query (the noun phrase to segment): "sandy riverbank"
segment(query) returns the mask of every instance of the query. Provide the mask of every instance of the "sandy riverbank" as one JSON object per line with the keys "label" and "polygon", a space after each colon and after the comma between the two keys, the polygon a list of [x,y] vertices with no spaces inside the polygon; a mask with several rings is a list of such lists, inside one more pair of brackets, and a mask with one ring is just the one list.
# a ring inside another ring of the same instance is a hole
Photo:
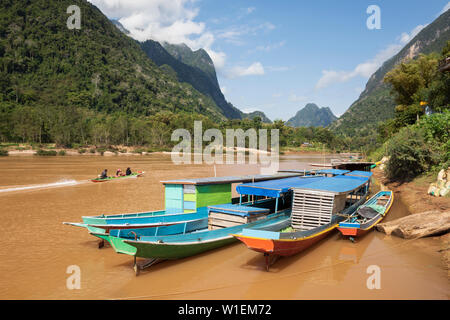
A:
{"label": "sandy riverbank", "polygon": [[[133,156],[157,154],[165,154],[170,155],[174,153],[169,151],[142,151],[142,148],[136,147],[113,146],[113,148],[121,151],[115,151],[107,150],[93,146],[89,146],[81,149],[63,148],[56,148],[53,146],[43,146],[42,150],[54,151],[58,153],[64,151],[64,155],[58,154],[60,156]],[[36,154],[37,150],[25,145],[19,145],[20,150],[9,147],[2,148],[7,151],[9,156],[32,156]],[[296,150],[289,149],[285,150],[280,150],[280,155],[311,154],[319,154],[328,155],[333,153],[327,151],[323,152],[304,148],[300,148]],[[260,150],[256,149],[242,148],[235,147],[233,152],[245,152],[247,156],[251,153],[270,155],[270,151]],[[225,155],[228,149],[224,147],[223,154]],[[80,150],[84,150],[81,153]],[[195,153],[191,153],[193,156]]]}
{"label": "sandy riverbank", "polygon": [[429,184],[435,180],[431,177],[419,178],[412,181],[403,183],[393,182],[389,182],[380,168],[373,169],[374,177],[389,189],[394,191],[396,197],[400,196],[403,201],[408,207],[409,210],[412,214],[435,210],[443,212],[450,210],[450,199],[445,197],[435,197],[427,194]]}
{"label": "sandy riverbank", "polygon": [[[401,199],[408,208],[411,214],[421,214],[431,212],[440,212],[442,213],[450,211],[450,199],[447,197],[435,197],[428,194],[427,191],[430,183],[434,181],[433,177],[420,177],[410,182],[401,183],[395,182],[389,182],[381,169],[377,168],[373,170],[375,178],[388,189],[393,191],[397,199]],[[439,250],[444,268],[448,271],[448,277],[450,280],[450,233],[443,234],[434,237],[440,239],[441,247]],[[430,251],[434,251],[434,248],[430,248]],[[392,221],[394,223],[400,219]],[[418,225],[416,229],[421,229]]]}

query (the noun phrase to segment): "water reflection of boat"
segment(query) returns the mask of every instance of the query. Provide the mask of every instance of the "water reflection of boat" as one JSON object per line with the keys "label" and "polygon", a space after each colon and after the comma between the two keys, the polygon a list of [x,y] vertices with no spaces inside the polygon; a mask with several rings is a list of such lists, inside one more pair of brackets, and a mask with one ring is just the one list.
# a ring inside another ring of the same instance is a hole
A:
{"label": "water reflection of boat", "polygon": [[250,249],[264,254],[266,258],[266,269],[272,264],[273,260],[281,256],[290,256],[302,251],[328,236],[336,227],[359,207],[365,201],[369,191],[371,172],[363,171],[348,172],[332,177],[312,177],[302,180],[303,184],[297,184],[287,178],[282,185],[265,182],[239,185],[236,190],[240,193],[252,194],[258,196],[273,196],[286,189],[293,190],[293,199],[291,219],[291,227],[277,232],[273,232],[248,228],[234,236],[241,241]]}

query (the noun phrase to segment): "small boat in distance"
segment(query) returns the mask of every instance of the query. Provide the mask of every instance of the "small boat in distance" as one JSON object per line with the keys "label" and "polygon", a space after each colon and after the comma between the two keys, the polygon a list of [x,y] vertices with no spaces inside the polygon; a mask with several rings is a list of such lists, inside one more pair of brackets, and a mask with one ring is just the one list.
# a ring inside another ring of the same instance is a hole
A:
{"label": "small boat in distance", "polygon": [[137,171],[139,172],[135,172],[129,175],[117,176],[109,176],[105,178],[101,178],[99,177],[89,180],[96,183],[101,182],[105,182],[119,179],[132,178],[142,177],[143,176],[145,172],[143,171]]}
{"label": "small boat in distance", "polygon": [[339,224],[338,229],[343,236],[349,236],[350,241],[354,241],[354,237],[359,237],[365,234],[378,224],[383,219],[390,209],[394,199],[393,191],[380,191],[372,197],[355,211],[349,218]]}

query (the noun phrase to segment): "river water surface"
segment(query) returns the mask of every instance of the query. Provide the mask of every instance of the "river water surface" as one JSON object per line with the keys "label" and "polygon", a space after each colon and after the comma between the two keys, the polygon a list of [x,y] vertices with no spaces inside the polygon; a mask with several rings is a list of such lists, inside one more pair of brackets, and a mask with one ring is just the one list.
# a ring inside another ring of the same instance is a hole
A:
{"label": "river water surface", "polygon": [[[90,215],[148,211],[164,209],[164,189],[161,180],[214,176],[214,167],[207,165],[173,165],[169,155],[154,154],[146,156],[126,156],[106,157],[92,156],[42,157],[5,157],[0,159],[0,215],[1,221],[0,244],[0,299],[280,299],[448,299],[450,295],[449,280],[440,260],[439,239],[431,238],[408,241],[373,231],[354,244],[340,237],[337,232],[304,252],[294,256],[280,259],[266,272],[263,256],[246,248],[243,244],[239,243],[182,260],[163,262],[141,272],[137,278],[133,272],[133,257],[117,254],[108,246],[98,250],[98,241],[84,229],[63,225],[63,221],[80,222],[82,215]],[[118,168],[124,169],[129,166],[134,170],[144,170],[145,177],[97,184],[87,181],[107,168],[111,174]],[[289,155],[281,157],[280,167],[284,169],[305,169],[312,162],[330,161],[319,155]],[[257,165],[217,165],[216,170],[217,176],[259,174]],[[67,267],[75,264],[81,268],[81,290],[69,290],[66,285]],[[366,284],[368,277],[367,268],[372,265],[380,266],[381,273],[381,288],[370,290]],[[387,221],[409,214],[404,204],[397,198],[386,220]]]}

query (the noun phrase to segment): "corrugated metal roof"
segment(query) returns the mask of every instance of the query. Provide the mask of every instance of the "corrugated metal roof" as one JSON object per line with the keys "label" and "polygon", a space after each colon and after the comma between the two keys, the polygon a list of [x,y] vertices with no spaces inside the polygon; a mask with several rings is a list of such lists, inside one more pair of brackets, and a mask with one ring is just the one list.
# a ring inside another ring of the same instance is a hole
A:
{"label": "corrugated metal roof", "polygon": [[264,196],[273,197],[279,197],[291,189],[296,188],[332,192],[337,194],[350,192],[360,187],[368,181],[370,177],[339,175],[334,177],[314,176],[297,177],[252,183],[246,183],[238,185],[236,189],[239,194]]}
{"label": "corrugated metal roof", "polygon": [[360,171],[354,170],[356,171],[352,171],[346,174],[348,176],[355,176],[370,177],[374,174],[373,173],[369,171]]}

